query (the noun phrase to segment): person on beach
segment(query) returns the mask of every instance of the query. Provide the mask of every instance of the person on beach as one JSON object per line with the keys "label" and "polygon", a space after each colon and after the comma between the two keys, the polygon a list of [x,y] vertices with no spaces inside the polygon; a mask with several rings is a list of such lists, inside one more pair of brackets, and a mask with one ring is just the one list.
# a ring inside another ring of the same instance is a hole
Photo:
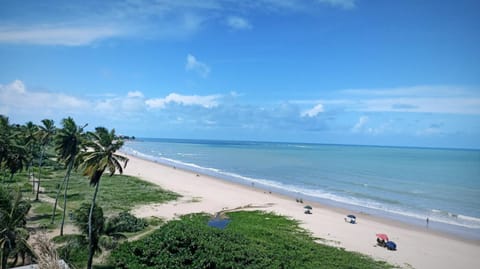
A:
{"label": "person on beach", "polygon": [[429,219],[427,216],[426,221],[426,225],[428,229],[429,223]]}

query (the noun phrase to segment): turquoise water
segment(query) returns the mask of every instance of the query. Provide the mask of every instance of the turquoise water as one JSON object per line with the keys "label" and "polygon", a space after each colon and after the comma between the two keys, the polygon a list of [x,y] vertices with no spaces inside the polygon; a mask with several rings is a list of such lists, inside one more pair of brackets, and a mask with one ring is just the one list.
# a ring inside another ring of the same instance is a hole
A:
{"label": "turquoise water", "polygon": [[209,174],[229,180],[297,197],[324,202],[354,210],[375,214],[420,225],[425,225],[427,216],[430,221],[429,228],[444,230],[480,239],[480,150],[408,148],[284,143],[157,139],[141,139],[141,141],[128,141],[122,150],[127,153],[164,163]]}

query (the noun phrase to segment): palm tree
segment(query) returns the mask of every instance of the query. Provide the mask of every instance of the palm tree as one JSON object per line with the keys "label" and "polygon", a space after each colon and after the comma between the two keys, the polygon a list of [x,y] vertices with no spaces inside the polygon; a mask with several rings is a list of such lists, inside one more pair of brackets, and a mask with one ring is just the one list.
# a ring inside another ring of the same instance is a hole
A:
{"label": "palm tree", "polygon": [[67,194],[68,186],[71,170],[78,165],[77,157],[84,147],[84,137],[83,130],[86,125],[82,127],[77,126],[72,117],[67,118],[62,120],[62,124],[63,128],[59,130],[55,138],[55,148],[58,154],[58,158],[65,163],[67,170],[62,184],[58,189],[53,211],[51,223],[53,224],[59,195],[62,186],[64,187],[64,198],[62,220],[60,232],[60,235],[63,235],[63,229],[65,220],[65,216],[67,200]]}
{"label": "palm tree", "polygon": [[37,177],[37,186],[35,202],[39,200],[39,193],[40,187],[41,173],[42,163],[45,152],[46,147],[50,142],[52,138],[55,133],[55,130],[54,121],[50,119],[44,119],[43,121],[42,119],[43,126],[39,126],[39,130],[37,133],[41,146],[41,153],[39,159],[39,169]]}
{"label": "palm tree", "polygon": [[13,137],[11,133],[12,132],[12,128],[7,117],[3,115],[0,115],[0,171],[3,171],[3,180],[5,180],[7,172],[7,168],[8,168],[6,164],[7,158],[10,153],[12,141],[13,141]]}
{"label": "palm tree", "polygon": [[4,181],[6,176],[7,170],[9,170],[10,174],[10,181],[13,180],[14,174],[24,169],[24,165],[28,165],[29,160],[27,156],[28,154],[26,148],[19,144],[24,144],[21,127],[17,125],[8,125],[8,118],[2,117],[0,120],[0,124],[2,128],[0,132],[0,154],[0,164],[4,172]]}
{"label": "palm tree", "polygon": [[24,144],[28,149],[28,161],[27,165],[28,175],[31,177],[32,181],[32,192],[33,194],[35,190],[34,187],[34,175],[32,169],[33,168],[34,150],[38,143],[37,139],[36,134],[38,130],[38,126],[29,121],[23,127],[23,134]]}
{"label": "palm tree", "polygon": [[7,156],[5,156],[5,168],[8,168],[10,172],[10,181],[12,181],[14,176],[17,172],[22,171],[25,165],[28,165],[29,160],[27,157],[27,152],[25,148],[16,144],[17,143],[13,143],[9,145],[9,150]]}
{"label": "palm tree", "polygon": [[3,180],[6,180],[7,171],[11,172],[10,173],[10,180],[12,180],[15,173],[19,171],[23,170],[24,166],[28,163],[27,153],[25,147],[20,144],[24,144],[23,137],[23,133],[19,125],[10,125],[7,117],[0,115],[0,167],[3,172]]}
{"label": "palm tree", "polygon": [[90,185],[95,187],[95,189],[90,209],[88,223],[89,235],[89,256],[87,266],[88,269],[92,268],[93,257],[95,250],[93,234],[92,220],[93,212],[101,178],[105,170],[110,171],[110,176],[114,175],[116,171],[123,174],[123,168],[127,166],[128,158],[114,153],[121,148],[124,142],[115,135],[115,130],[113,129],[109,132],[105,127],[96,127],[95,133],[89,132],[91,139],[90,143],[88,145],[89,151],[83,153],[83,159],[84,175],[88,176],[90,180]]}
{"label": "palm tree", "polygon": [[4,116],[5,115],[0,115],[0,171],[4,171],[3,180],[5,177],[6,173],[6,169],[4,165],[4,160],[5,160],[9,150],[9,146],[8,145],[10,141],[10,132],[11,128],[10,126],[8,117]]}
{"label": "palm tree", "polygon": [[0,188],[0,253],[1,259],[0,269],[7,268],[7,262],[9,257],[14,255],[15,259],[14,263],[16,264],[19,255],[23,256],[23,262],[26,254],[31,256],[35,255],[27,242],[28,236],[28,232],[26,229],[26,217],[31,206],[29,202],[22,199],[22,195],[19,189],[12,191],[2,186]]}

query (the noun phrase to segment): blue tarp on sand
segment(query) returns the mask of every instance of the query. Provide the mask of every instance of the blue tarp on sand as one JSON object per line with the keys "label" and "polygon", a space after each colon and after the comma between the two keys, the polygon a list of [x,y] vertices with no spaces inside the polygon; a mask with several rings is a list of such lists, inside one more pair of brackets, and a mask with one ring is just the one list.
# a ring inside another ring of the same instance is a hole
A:
{"label": "blue tarp on sand", "polygon": [[208,226],[213,227],[220,229],[224,229],[228,224],[231,220],[227,219],[213,219],[208,222]]}

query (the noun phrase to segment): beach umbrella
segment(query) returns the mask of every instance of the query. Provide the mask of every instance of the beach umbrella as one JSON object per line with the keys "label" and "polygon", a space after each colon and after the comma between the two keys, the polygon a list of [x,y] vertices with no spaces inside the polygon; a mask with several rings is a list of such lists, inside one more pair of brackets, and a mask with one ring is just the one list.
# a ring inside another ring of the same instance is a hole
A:
{"label": "beach umbrella", "polygon": [[354,215],[347,215],[348,218],[356,219],[356,216]]}
{"label": "beach umbrella", "polygon": [[397,247],[395,243],[392,241],[388,241],[385,245],[385,247],[389,250],[396,250],[396,246]]}
{"label": "beach umbrella", "polygon": [[313,208],[309,205],[304,206],[304,208],[310,210]]}
{"label": "beach umbrella", "polygon": [[377,238],[379,238],[385,241],[388,241],[389,239],[387,235],[385,234],[376,234]]}

